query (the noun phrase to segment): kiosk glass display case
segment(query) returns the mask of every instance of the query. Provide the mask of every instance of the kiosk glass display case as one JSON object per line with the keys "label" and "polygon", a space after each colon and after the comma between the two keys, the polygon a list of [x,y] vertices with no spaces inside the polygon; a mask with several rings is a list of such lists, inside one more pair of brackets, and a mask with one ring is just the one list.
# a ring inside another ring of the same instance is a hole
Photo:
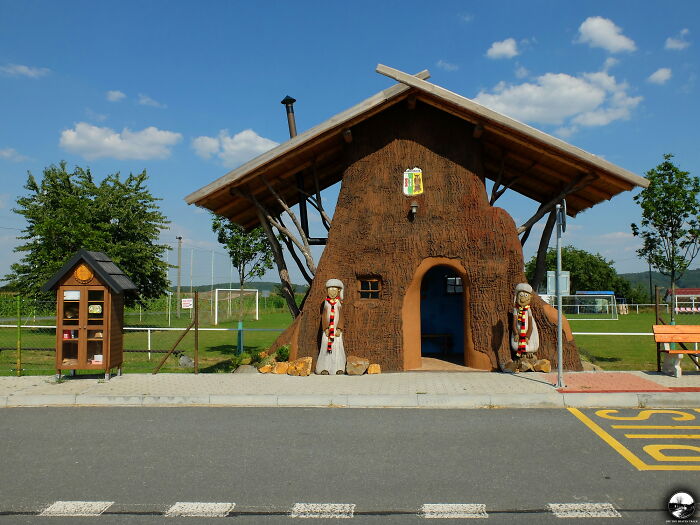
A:
{"label": "kiosk glass display case", "polygon": [[117,368],[120,372],[123,361],[123,328],[124,292],[137,288],[120,269],[104,253],[81,250],[44,286],[44,290],[56,290],[57,295],[56,370],[58,375],[64,370],[104,370],[108,379],[112,369]]}

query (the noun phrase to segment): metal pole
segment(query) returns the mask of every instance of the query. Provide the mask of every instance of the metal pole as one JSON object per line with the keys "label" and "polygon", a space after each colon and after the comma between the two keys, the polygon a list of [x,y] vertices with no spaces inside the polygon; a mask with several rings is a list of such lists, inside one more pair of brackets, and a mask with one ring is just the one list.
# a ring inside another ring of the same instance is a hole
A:
{"label": "metal pole", "polygon": [[21,359],[21,295],[17,293],[16,299],[17,305],[17,352],[16,375],[21,377],[21,368],[22,364]]}
{"label": "metal pole", "polygon": [[177,300],[176,304],[177,318],[180,319],[181,287],[181,263],[182,241],[182,237],[180,236],[175,237],[178,241],[178,245],[177,282]]}
{"label": "metal pole", "polygon": [[147,331],[147,342],[148,356],[149,362],[151,359],[151,332],[150,327]]}
{"label": "metal pole", "polygon": [[556,274],[555,278],[556,282],[555,289],[556,290],[558,315],[557,316],[557,362],[558,368],[556,388],[562,388],[565,386],[563,380],[563,352],[562,329],[562,299],[560,285],[561,263],[561,256],[562,208],[560,204],[556,205],[557,228],[556,245],[557,257]]}
{"label": "metal pole", "polygon": [[194,303],[195,301],[194,310],[194,327],[195,331],[194,338],[194,373],[198,375],[199,367],[199,341],[198,337],[199,327],[199,301],[198,292],[195,292],[194,297]]}

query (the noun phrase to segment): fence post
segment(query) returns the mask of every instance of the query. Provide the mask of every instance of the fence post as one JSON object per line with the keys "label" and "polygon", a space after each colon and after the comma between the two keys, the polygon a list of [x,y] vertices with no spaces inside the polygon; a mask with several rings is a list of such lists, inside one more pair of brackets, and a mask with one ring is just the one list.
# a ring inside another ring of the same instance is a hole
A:
{"label": "fence post", "polygon": [[16,297],[17,319],[17,351],[16,374],[18,377],[21,376],[21,369],[22,365],[21,360],[21,295],[18,293]]}
{"label": "fence post", "polygon": [[149,327],[147,330],[147,342],[148,356],[149,362],[151,359],[151,330]]}

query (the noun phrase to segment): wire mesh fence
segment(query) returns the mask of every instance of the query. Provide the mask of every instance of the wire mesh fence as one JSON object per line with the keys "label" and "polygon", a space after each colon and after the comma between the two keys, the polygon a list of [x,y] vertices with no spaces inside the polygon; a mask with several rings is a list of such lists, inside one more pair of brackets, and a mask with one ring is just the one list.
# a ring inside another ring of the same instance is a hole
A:
{"label": "wire mesh fence", "polygon": [[[221,294],[216,305],[212,293],[199,293],[200,330],[199,337],[200,372],[228,371],[233,358],[242,353],[252,353],[269,347],[282,330],[292,321],[282,298],[276,297],[259,298],[257,321],[254,294],[244,294],[240,303],[235,295]],[[16,294],[2,293],[0,297],[0,375],[31,375],[55,373],[56,321],[56,306],[54,301],[38,300]],[[145,373],[153,370],[158,359],[171,348],[186,327],[191,324],[194,313],[194,293],[182,293],[179,301],[176,294],[168,294],[143,305],[125,309],[124,318],[124,371]],[[177,357],[183,354],[192,357],[194,349],[194,334],[191,330],[178,346],[175,358],[170,358],[162,370],[167,372],[192,371],[180,367]],[[239,349],[238,322],[242,318],[243,346]],[[214,308],[218,308],[219,323],[213,326]]]}

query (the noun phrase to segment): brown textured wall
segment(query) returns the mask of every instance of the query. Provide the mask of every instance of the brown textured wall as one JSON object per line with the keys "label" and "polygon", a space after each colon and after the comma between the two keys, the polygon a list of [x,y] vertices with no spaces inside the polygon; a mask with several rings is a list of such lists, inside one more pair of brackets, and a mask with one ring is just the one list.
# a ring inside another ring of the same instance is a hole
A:
{"label": "brown textured wall", "polygon": [[[317,356],[320,339],[320,306],[325,296],[325,281],[330,278],[340,278],[345,284],[345,348],[348,355],[359,355],[381,364],[384,370],[403,370],[420,361],[420,345],[410,328],[404,332],[404,321],[418,319],[420,277],[431,265],[447,259],[463,278],[465,287],[465,360],[467,365],[480,368],[495,368],[510,357],[508,330],[515,284],[524,280],[522,253],[514,222],[504,210],[489,205],[479,170],[481,164],[479,143],[472,136],[472,125],[419,102],[413,110],[400,103],[353,128],[353,141],[346,146],[345,171],[329,237],[302,315],[295,321],[298,337],[292,351],[297,357]],[[541,299],[535,298],[533,312],[540,328],[542,344],[539,355],[556,363],[556,328],[544,315]],[[424,194],[407,198],[402,192],[403,171],[415,167],[423,169]],[[359,298],[359,279],[363,276],[380,276],[382,281],[381,297],[377,300]],[[565,344],[564,366],[569,369],[580,369],[581,365],[574,341]],[[419,203],[417,216],[413,222],[407,217],[412,200]]]}

